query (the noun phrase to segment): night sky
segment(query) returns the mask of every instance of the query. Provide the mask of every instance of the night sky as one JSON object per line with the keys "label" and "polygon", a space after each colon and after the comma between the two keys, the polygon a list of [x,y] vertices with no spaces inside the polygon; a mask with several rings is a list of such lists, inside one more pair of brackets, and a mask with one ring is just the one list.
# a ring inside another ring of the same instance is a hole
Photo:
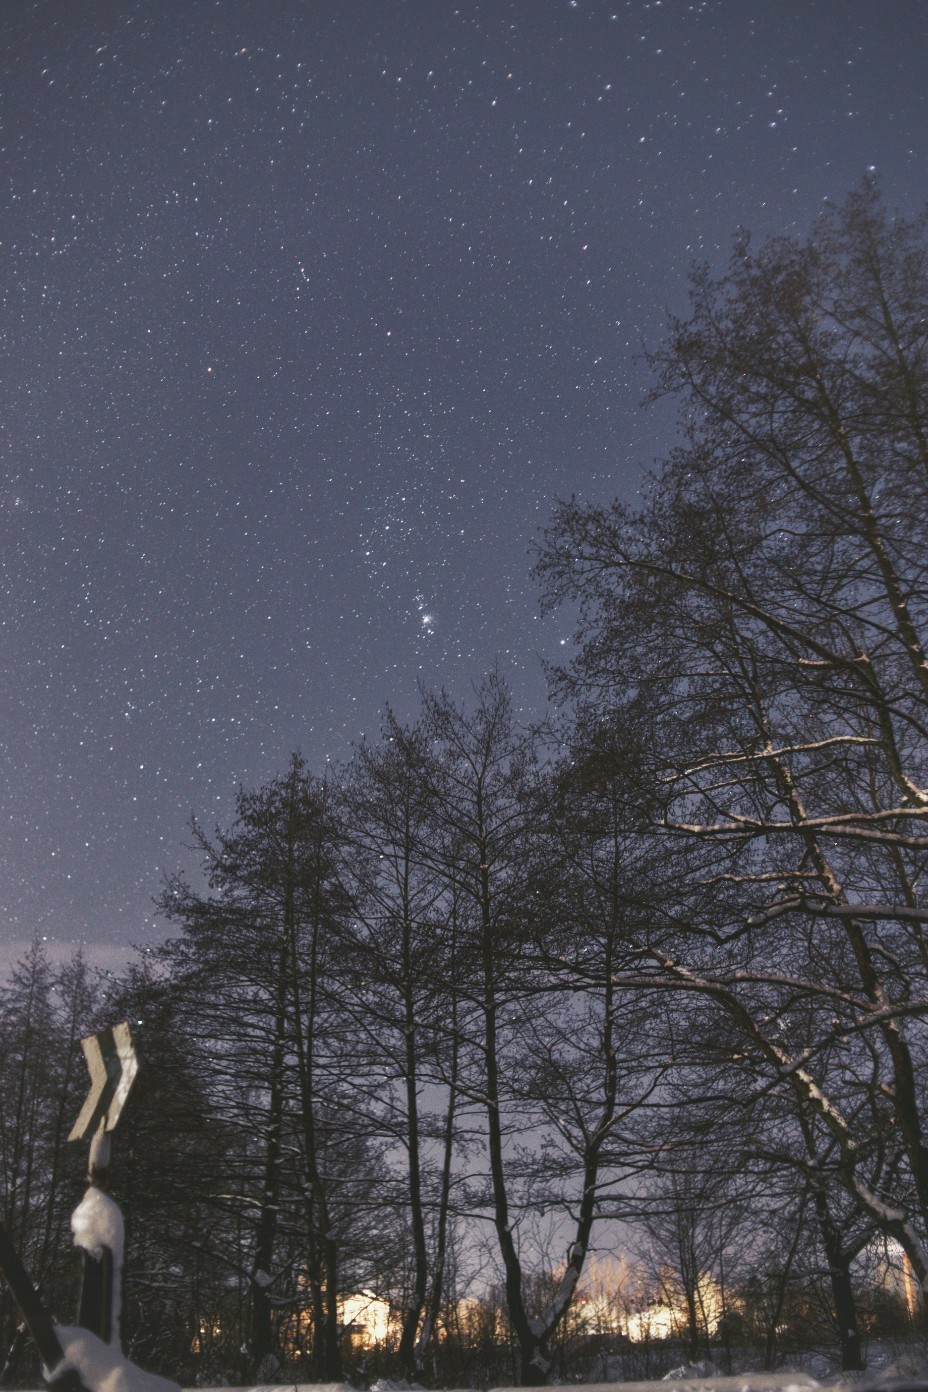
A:
{"label": "night sky", "polygon": [[558,496],[633,497],[643,471],[673,440],[672,414],[639,409],[648,374],[637,355],[659,340],[667,309],[685,309],[687,268],[703,258],[721,269],[739,223],[758,236],[807,231],[825,197],[839,201],[874,168],[889,206],[911,214],[928,198],[928,5],[915,0],[468,0],[121,0],[5,0],[0,18],[0,170],[2,177],[0,368],[2,696],[2,945],[8,958],[38,931],[59,951],[85,940],[100,963],[162,933],[150,905],[164,872],[196,864],[184,847],[188,816],[228,823],[237,787],[267,781],[299,747],[317,772],[377,726],[384,703],[413,716],[419,680],[462,697],[497,659],[527,721],[543,713],[542,658],[564,654],[570,615],[541,621],[528,550]]}

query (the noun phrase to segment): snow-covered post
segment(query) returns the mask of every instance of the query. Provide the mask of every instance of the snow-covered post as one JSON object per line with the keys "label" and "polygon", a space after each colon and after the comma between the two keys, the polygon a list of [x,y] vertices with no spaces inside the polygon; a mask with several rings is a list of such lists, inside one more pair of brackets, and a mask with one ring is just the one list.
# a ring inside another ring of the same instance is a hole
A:
{"label": "snow-covered post", "polygon": [[124,1230],[121,1212],[117,1204],[101,1188],[92,1183],[71,1217],[73,1239],[82,1254],[83,1269],[77,1322],[83,1328],[90,1330],[106,1343],[119,1347]]}
{"label": "snow-covered post", "polygon": [[[70,1139],[91,1135],[87,1191],[71,1218],[74,1241],[83,1254],[84,1267],[78,1327],[56,1327],[64,1357],[57,1371],[49,1378],[51,1392],[169,1392],[181,1392],[176,1384],[144,1371],[125,1358],[121,1350],[120,1325],[124,1230],[120,1207],[105,1193],[110,1157],[110,1137],[137,1070],[137,1063],[126,1023],[81,1042],[94,1084]],[[66,1387],[61,1382],[62,1375],[73,1380]]]}
{"label": "snow-covered post", "polygon": [[0,1275],[8,1283],[42,1359],[44,1376],[50,1392],[182,1392],[175,1383],[143,1371],[122,1355],[119,1333],[123,1247],[123,1221],[118,1205],[104,1192],[109,1167],[110,1136],[136,1074],[137,1065],[127,1023],[81,1041],[91,1076],[92,1088],[69,1139],[91,1138],[88,1190],[71,1217],[74,1241],[84,1256],[84,1278],[78,1327],[56,1325],[32,1284],[5,1230],[0,1224]]}
{"label": "snow-covered post", "polygon": [[120,1347],[121,1282],[124,1240],[122,1216],[117,1204],[106,1194],[111,1150],[111,1135],[135,1077],[138,1066],[127,1022],[81,1040],[91,1079],[91,1090],[69,1138],[74,1141],[91,1135],[87,1191],[71,1218],[74,1243],[82,1251],[83,1267],[78,1324],[98,1336],[105,1343]]}

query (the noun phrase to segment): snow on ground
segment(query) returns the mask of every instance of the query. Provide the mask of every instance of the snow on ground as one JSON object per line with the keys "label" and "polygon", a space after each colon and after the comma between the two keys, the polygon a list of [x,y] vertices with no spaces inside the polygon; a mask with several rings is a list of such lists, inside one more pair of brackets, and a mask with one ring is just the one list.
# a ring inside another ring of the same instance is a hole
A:
{"label": "snow on ground", "polygon": [[[773,1372],[744,1371],[734,1375],[722,1375],[709,1364],[686,1365],[666,1373],[662,1379],[568,1384],[579,1392],[633,1392],[818,1392],[871,1392],[918,1385],[928,1392],[928,1351],[923,1346],[902,1348],[888,1344],[872,1343],[868,1350],[868,1369],[861,1373],[842,1374],[822,1355],[814,1374],[788,1367]],[[356,1388],[346,1383],[304,1384],[283,1382],[272,1384],[255,1384],[241,1389],[198,1387],[194,1392],[357,1392]],[[130,1382],[93,1387],[93,1392],[178,1392],[173,1385],[141,1373],[145,1383]],[[370,1392],[426,1392],[421,1386],[398,1379],[381,1379],[372,1385]],[[518,1392],[508,1387],[491,1389],[490,1392]],[[449,1392],[475,1392],[474,1388],[460,1387]]]}
{"label": "snow on ground", "polygon": [[[750,1372],[730,1376],[717,1374],[710,1370],[705,1375],[684,1377],[668,1376],[661,1380],[570,1385],[582,1387],[583,1392],[659,1392],[662,1382],[671,1382],[672,1392],[813,1392],[817,1389],[825,1389],[829,1392],[862,1392],[863,1388],[884,1387],[890,1392],[893,1385],[904,1382],[911,1386],[912,1379],[895,1366],[876,1372],[872,1371],[817,1380],[808,1374],[790,1368],[774,1372]],[[286,1383],[270,1385],[257,1384],[234,1392],[357,1392],[348,1384],[301,1384]],[[217,1389],[199,1388],[195,1392],[229,1392],[228,1388]],[[491,1390],[491,1392],[519,1392],[509,1387]],[[449,1392],[475,1392],[470,1388],[458,1388]],[[393,1388],[406,1387],[410,1385],[395,1383]],[[414,1385],[411,1392],[423,1392]],[[923,1384],[928,1390],[928,1380],[922,1379]]]}
{"label": "snow on ground", "polygon": [[719,1375],[710,1370],[706,1375],[682,1377],[669,1376],[659,1381],[641,1381],[622,1383],[600,1383],[584,1385],[584,1392],[616,1392],[620,1388],[625,1392],[658,1392],[662,1382],[669,1382],[673,1392],[812,1392],[823,1385],[809,1375],[792,1370],[773,1373],[748,1373],[730,1376]]}
{"label": "snow on ground", "polygon": [[928,1378],[914,1379],[893,1365],[880,1371],[872,1369],[856,1374],[838,1374],[818,1379],[794,1369],[784,1369],[773,1372],[747,1372],[731,1376],[718,1374],[711,1370],[700,1376],[675,1377],[671,1374],[659,1381],[584,1384],[584,1392],[658,1392],[662,1382],[669,1382],[673,1392],[812,1392],[816,1389],[825,1389],[829,1392],[861,1392],[865,1389],[886,1388],[888,1392],[895,1385],[905,1384],[910,1387],[917,1380],[928,1390]]}
{"label": "snow on ground", "polygon": [[[236,1387],[231,1389],[228,1385],[213,1388],[209,1387],[197,1388],[194,1392],[358,1392],[357,1388],[347,1383],[320,1383],[302,1384],[290,1382],[271,1384],[256,1384],[246,1387]],[[512,1388],[508,1392],[515,1392]],[[464,1392],[464,1388],[459,1391]]]}
{"label": "snow on ground", "polygon": [[[823,1354],[817,1361],[814,1374],[788,1367],[772,1372],[746,1370],[734,1375],[723,1375],[709,1364],[688,1364],[670,1371],[661,1379],[568,1384],[573,1390],[585,1392],[878,1392],[916,1388],[928,1392],[928,1348],[875,1343],[869,1349],[867,1371],[842,1375]],[[69,1365],[77,1369],[90,1392],[182,1392],[174,1383],[142,1371],[92,1335],[81,1329],[56,1327]],[[189,1392],[357,1392],[357,1388],[347,1383],[304,1384],[286,1381],[272,1384],[258,1383],[243,1388],[199,1387]],[[381,1379],[373,1384],[369,1392],[426,1392],[421,1386],[398,1379]],[[449,1392],[476,1392],[473,1387],[460,1387]],[[509,1387],[490,1389],[490,1392],[518,1392]]]}
{"label": "snow on ground", "polygon": [[[274,1384],[257,1384],[231,1388],[227,1385],[212,1387],[198,1387],[194,1389],[184,1389],[183,1392],[359,1392],[355,1385],[347,1383],[299,1383],[282,1381]],[[371,1385],[369,1392],[428,1392],[419,1384],[411,1384],[400,1379],[380,1379]],[[462,1388],[455,1389],[442,1389],[442,1392],[476,1392],[476,1389]],[[506,1389],[491,1389],[491,1392],[520,1392],[510,1386]]]}

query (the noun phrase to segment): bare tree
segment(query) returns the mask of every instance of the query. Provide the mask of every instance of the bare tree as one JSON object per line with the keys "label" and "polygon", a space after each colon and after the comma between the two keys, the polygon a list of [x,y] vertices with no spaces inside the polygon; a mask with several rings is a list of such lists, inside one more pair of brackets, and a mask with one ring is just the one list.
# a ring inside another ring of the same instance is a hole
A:
{"label": "bare tree", "polygon": [[[79,953],[57,971],[52,965],[42,942],[36,938],[0,989],[0,1074],[4,1083],[0,1099],[0,1220],[33,1278],[39,1283],[49,1304],[58,1311],[74,1299],[69,1218],[74,1188],[82,1175],[83,1159],[66,1141],[81,1102],[86,1074],[78,1040],[91,1029],[96,1001],[95,986]],[[8,1290],[0,1290],[0,1332],[4,1354],[12,1343],[19,1316]]]}
{"label": "bare tree", "polygon": [[[460,1045],[456,983],[457,892],[454,882],[437,873],[423,768],[430,755],[420,734],[388,718],[380,745],[362,745],[342,781],[347,830],[345,874],[354,886],[354,901],[350,1007],[368,1059],[367,1085],[378,1090],[381,1126],[406,1154],[405,1210],[412,1255],[411,1278],[402,1296],[403,1315],[398,1359],[407,1378],[421,1379],[442,1298],[448,1242],[458,1099],[457,1080]],[[423,1106],[423,1089],[433,1101],[431,1107]]]}
{"label": "bare tree", "polygon": [[[508,691],[495,673],[478,688],[472,710],[459,708],[444,693],[425,695],[421,732],[428,752],[419,769],[433,830],[433,866],[459,905],[456,957],[461,1096],[482,1109],[488,1171],[484,1193],[474,1181],[474,1203],[488,1203],[502,1265],[508,1317],[518,1351],[520,1382],[532,1385],[547,1380],[550,1337],[569,1309],[586,1260],[598,1207],[601,1168],[623,1109],[612,980],[606,961],[617,948],[618,923],[606,923],[591,950],[601,959],[580,995],[565,954],[553,948],[577,932],[576,914],[567,925],[559,915],[565,899],[546,894],[541,868],[555,841],[542,830],[544,777],[535,763],[531,738],[515,726]],[[533,1250],[527,1218],[542,1212],[559,1213],[567,1255],[552,1287],[541,1250]]]}
{"label": "bare tree", "polygon": [[922,826],[928,811],[928,662],[926,658],[928,442],[928,262],[924,224],[888,219],[870,185],[823,217],[806,244],[781,239],[755,253],[741,236],[728,274],[719,281],[697,272],[689,319],[671,322],[666,345],[652,357],[659,393],[680,394],[684,442],[661,469],[639,511],[568,504],[558,513],[540,563],[552,603],[571,596],[580,604],[580,655],[561,679],[562,690],[612,710],[614,723],[646,730],[639,767],[651,801],[652,832],[684,874],[673,905],[656,904],[650,935],[641,939],[657,983],[706,995],[737,1030],[756,1067],[827,1133],[834,1157],[828,1176],[876,1226],[903,1246],[924,1288],[928,1286],[928,1153],[919,1065],[924,1056],[928,983],[920,880],[928,845]]}
{"label": "bare tree", "polygon": [[[261,1143],[252,1173],[241,1176],[240,1205],[251,1216],[250,1347],[253,1367],[281,1354],[274,1333],[274,1311],[308,1294],[311,1313],[311,1360],[328,1380],[339,1378],[341,1362],[339,1307],[341,1265],[351,1231],[371,1209],[357,1200],[362,1174],[370,1175],[371,1130],[357,1114],[357,1097],[350,1083],[356,1069],[338,997],[340,952],[350,900],[338,876],[338,836],[326,784],[312,778],[297,755],[286,774],[257,791],[240,793],[236,826],[211,838],[193,825],[211,892],[204,895],[179,878],[170,882],[160,900],[163,911],[182,926],[183,936],[168,943],[161,954],[201,1031],[215,1043],[210,1062],[228,1114]],[[293,1247],[287,1232],[302,1210],[303,1258],[295,1270],[277,1255]],[[350,1193],[345,1191],[344,1166],[354,1174]]]}

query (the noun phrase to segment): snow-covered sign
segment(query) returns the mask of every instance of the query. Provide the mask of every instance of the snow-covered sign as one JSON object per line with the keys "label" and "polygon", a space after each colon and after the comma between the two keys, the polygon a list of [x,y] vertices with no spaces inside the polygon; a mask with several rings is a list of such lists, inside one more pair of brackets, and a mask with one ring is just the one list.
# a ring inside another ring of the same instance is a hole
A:
{"label": "snow-covered sign", "polygon": [[138,1071],[138,1063],[127,1022],[122,1022],[98,1034],[85,1037],[81,1042],[91,1079],[91,1089],[69,1136],[69,1140],[78,1140],[97,1131],[102,1122],[106,1131],[113,1131]]}

